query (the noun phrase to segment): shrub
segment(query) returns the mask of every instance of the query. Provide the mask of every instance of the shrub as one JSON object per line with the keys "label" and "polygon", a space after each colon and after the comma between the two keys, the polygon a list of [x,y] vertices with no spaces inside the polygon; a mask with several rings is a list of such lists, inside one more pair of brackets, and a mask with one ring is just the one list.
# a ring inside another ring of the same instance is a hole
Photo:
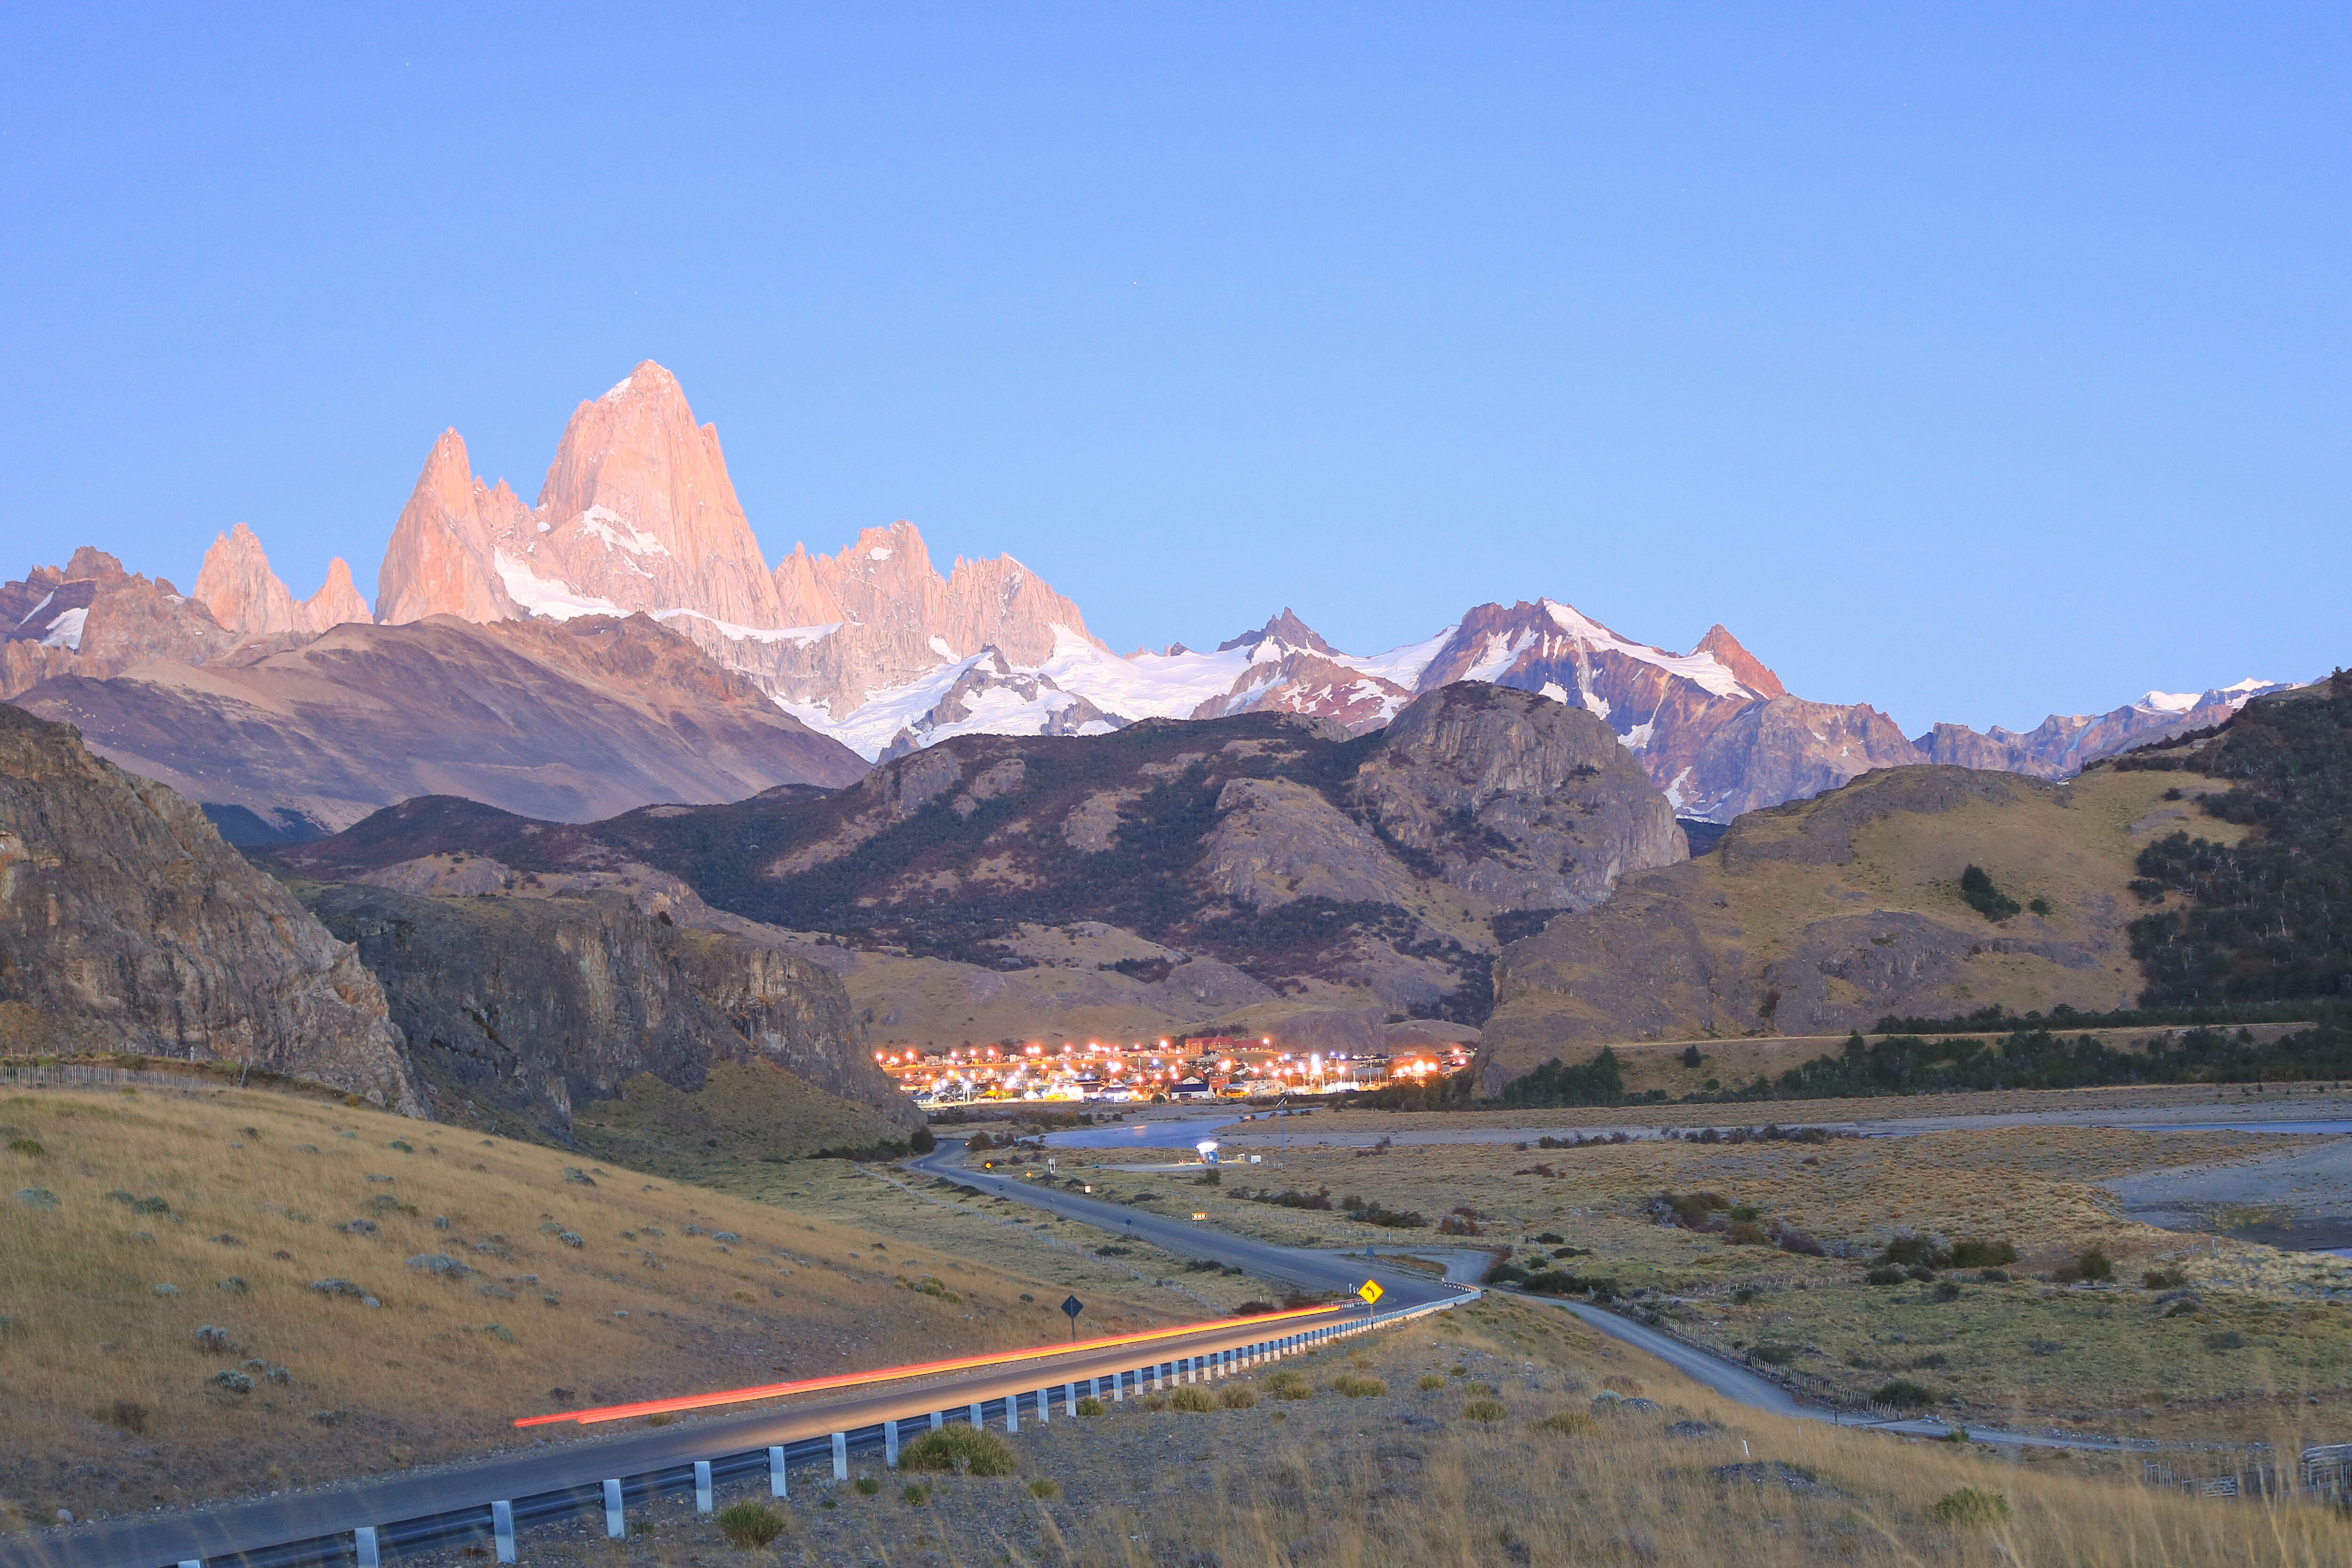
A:
{"label": "shrub", "polygon": [[1969,1487],[1964,1487],[1944,1494],[1933,1506],[1931,1511],[1937,1521],[1958,1528],[1980,1528],[1990,1526],[2007,1518],[2010,1511],[2004,1496]]}
{"label": "shrub", "polygon": [[1098,1417],[1104,1415],[1105,1407],[1101,1400],[1093,1396],[1087,1396],[1078,1401],[1076,1414],[1082,1417]]}
{"label": "shrub", "polygon": [[1264,1392],[1270,1397],[1284,1399],[1302,1399],[1309,1397],[1313,1392],[1312,1385],[1304,1375],[1294,1370],[1286,1369],[1274,1372],[1263,1380]]}
{"label": "shrub", "polygon": [[1895,1378],[1882,1385],[1873,1394],[1872,1398],[1876,1403],[1898,1406],[1917,1407],[1932,1404],[1935,1397],[1931,1390],[1910,1379]]}
{"label": "shrub", "polygon": [[1169,1406],[1177,1411],[1190,1413],[1204,1413],[1217,1408],[1217,1401],[1203,1388],[1194,1385],[1187,1385],[1176,1389],[1169,1396]]}
{"label": "shrub", "polygon": [[2203,1342],[2208,1351],[2221,1352],[2244,1348],[2247,1342],[2242,1334],[2234,1331],[2223,1331],[2207,1334]]}
{"label": "shrub", "polygon": [[1536,1243],[1549,1246],[1559,1245],[1565,1243],[1565,1238],[1556,1233],[1546,1232],[1536,1235],[1533,1239]]}
{"label": "shrub", "polygon": [[1748,1354],[1753,1360],[1778,1366],[1789,1366],[1799,1357],[1799,1347],[1778,1343],[1759,1343],[1749,1350]]}
{"label": "shrub", "polygon": [[1930,1293],[1934,1301],[1940,1302],[1948,1302],[1958,1300],[1961,1294],[1960,1287],[1956,1281],[1943,1281],[1935,1284]]}
{"label": "shrub", "polygon": [[1590,1436],[1598,1430],[1598,1425],[1589,1414],[1581,1411],[1563,1411],[1548,1417],[1538,1425],[1540,1429],[1571,1437]]}
{"label": "shrub", "polygon": [[1428,1374],[1420,1377],[1417,1382],[1417,1387],[1424,1392],[1439,1389],[1444,1386],[1445,1379],[1439,1375]]}
{"label": "shrub", "polygon": [[1891,1265],[1882,1265],[1869,1270],[1864,1276],[1865,1282],[1874,1286],[1890,1286],[1901,1283],[1907,1276],[1903,1269]]}
{"label": "shrub", "polygon": [[716,1522],[730,1544],[746,1551],[765,1548],[784,1531],[785,1520],[777,1511],[761,1503],[747,1500],[731,1504],[716,1515]]}
{"label": "shrub", "polygon": [[1769,1245],[1770,1239],[1760,1226],[1751,1221],[1741,1220],[1730,1224],[1723,1233],[1726,1242],[1734,1245]]}
{"label": "shrub", "polygon": [[1231,1409],[1247,1409],[1255,1406],[1258,1397],[1255,1390],[1247,1385],[1228,1385],[1219,1394],[1218,1402],[1222,1407]]}
{"label": "shrub", "polygon": [[1342,1374],[1334,1379],[1330,1385],[1334,1391],[1350,1399],[1386,1396],[1387,1386],[1381,1379],[1351,1374]]}
{"label": "shrub", "polygon": [[1143,1396],[1143,1406],[1147,1411],[1156,1413],[1165,1410],[1168,1406],[1167,1397],[1158,1394],[1150,1394]]}
{"label": "shrub", "polygon": [[1462,1414],[1465,1419],[1487,1423],[1500,1421],[1507,1417],[1507,1410],[1500,1401],[1490,1398],[1479,1398],[1466,1402]]}
{"label": "shrub", "polygon": [[150,1413],[145,1406],[131,1400],[115,1400],[107,1417],[113,1425],[129,1433],[142,1434],[145,1432]]}
{"label": "shrub", "polygon": [[1979,1271],[1979,1278],[1980,1281],[1990,1283],[2008,1283],[2011,1277],[2003,1269],[1989,1268]]}
{"label": "shrub", "polygon": [[37,1140],[24,1135],[10,1140],[7,1147],[11,1153],[30,1156],[40,1156],[46,1155],[46,1148]]}
{"label": "shrub", "polygon": [[2186,1272],[2178,1266],[2148,1270],[2143,1275],[2142,1281],[2144,1288],[2151,1290],[2179,1289],[2186,1286],[2189,1281]]}
{"label": "shrub", "polygon": [[910,1483],[903,1487],[900,1494],[902,1501],[908,1506],[920,1506],[928,1500],[929,1493],[928,1488],[920,1484]]}
{"label": "shrub", "polygon": [[1050,1479],[1041,1478],[1030,1481],[1028,1490],[1033,1497],[1042,1500],[1049,1500],[1057,1495],[1060,1490],[1057,1484]]}
{"label": "shrub", "polygon": [[871,1496],[877,1495],[881,1489],[881,1481],[877,1478],[869,1476],[861,1476],[853,1482],[854,1489],[860,1496]]}
{"label": "shrub", "polygon": [[2012,1243],[2003,1240],[1969,1239],[1956,1244],[1950,1250],[1948,1267],[1978,1269],[2008,1265],[2018,1261],[2018,1251]]}
{"label": "shrub", "polygon": [[2100,1249],[2093,1249],[2081,1253],[2073,1262],[2063,1266],[2053,1272],[2053,1278],[2059,1282],[2100,1281],[2112,1279],[2114,1271],[2113,1263]]}
{"label": "shrub", "polygon": [[1964,870],[1959,884],[1960,897],[1988,920],[1997,922],[2008,919],[2019,913],[2021,907],[2017,901],[2000,891],[1988,874],[1980,867],[1971,864]]}
{"label": "shrub", "polygon": [[[900,1468],[918,1472],[953,1472],[982,1477],[1000,1477],[1013,1474],[1015,1458],[1010,1446],[999,1435],[968,1425],[954,1425],[923,1434],[900,1449]],[[1080,1415],[1089,1414],[1086,1406],[1093,1404],[1095,1416],[1102,1413],[1099,1402],[1090,1399],[1080,1401]]]}

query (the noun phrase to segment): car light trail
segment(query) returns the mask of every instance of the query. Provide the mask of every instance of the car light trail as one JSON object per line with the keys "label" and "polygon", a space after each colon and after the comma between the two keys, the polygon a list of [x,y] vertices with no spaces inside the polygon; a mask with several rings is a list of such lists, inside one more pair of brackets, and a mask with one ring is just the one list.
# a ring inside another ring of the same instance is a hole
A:
{"label": "car light trail", "polygon": [[928,1363],[740,1389],[520,1418],[512,1425],[526,1427],[565,1422],[587,1425],[653,1415],[688,1411],[731,1404],[771,1399],[801,1393],[913,1377],[936,1373],[982,1368],[1096,1350],[1141,1344],[1224,1328],[1291,1321],[1343,1311],[1337,1303],[1200,1322],[1078,1342],[973,1355]]}

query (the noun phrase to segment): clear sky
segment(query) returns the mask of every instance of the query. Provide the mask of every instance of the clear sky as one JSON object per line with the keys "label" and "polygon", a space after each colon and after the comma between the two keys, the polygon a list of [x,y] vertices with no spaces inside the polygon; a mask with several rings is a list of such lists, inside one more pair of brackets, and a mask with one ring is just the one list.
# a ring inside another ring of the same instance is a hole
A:
{"label": "clear sky", "polygon": [[246,519],[299,595],[342,553],[365,591],[433,436],[456,425],[484,471],[534,497],[567,413],[647,356],[668,365],[722,436],[737,486],[769,558],[907,517],[947,559],[1011,550],[1074,598],[1113,646],[1214,642],[1289,603],[1340,646],[1365,652],[1424,636],[1477,601],[1553,595],[1635,638],[1682,649],[1722,621],[1804,696],[1877,704],[1915,732],[1937,719],[2014,725],[2249,675],[2306,678],[2352,659],[2352,7],[2330,5],[1550,5],[42,6],[0,8],[0,412],[8,437],[0,556],[8,576],[91,541],[187,588],[215,532]]}

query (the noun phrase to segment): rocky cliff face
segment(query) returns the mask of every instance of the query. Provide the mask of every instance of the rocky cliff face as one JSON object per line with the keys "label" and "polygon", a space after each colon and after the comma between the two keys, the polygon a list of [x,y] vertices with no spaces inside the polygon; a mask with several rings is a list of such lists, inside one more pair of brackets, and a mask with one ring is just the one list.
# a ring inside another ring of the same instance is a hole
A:
{"label": "rocky cliff face", "polygon": [[270,567],[258,539],[248,526],[240,521],[230,532],[218,535],[204,559],[193,595],[224,628],[250,636],[274,636],[288,633],[315,634],[344,622],[370,622],[373,618],[353,585],[348,563],[340,557],[332,558],[324,585],[309,600],[298,601]]}
{"label": "rocky cliff face", "polygon": [[1501,687],[1458,684],[1416,700],[1391,724],[1353,782],[1353,796],[1370,822],[1387,841],[1434,860],[1447,883],[1477,893],[1500,909],[1583,909],[1602,902],[1621,875],[1687,859],[1687,843],[1669,807],[1604,722],[1550,699]]}
{"label": "rocky cliff face", "polygon": [[231,850],[191,802],[90,754],[74,730],[0,705],[0,1015],[14,1050],[121,1050],[241,1064],[321,1082],[411,1113],[421,1105],[382,992],[349,946],[332,937],[281,886]]}
{"label": "rocky cliff face", "polygon": [[114,556],[82,546],[64,568],[34,567],[24,580],[0,585],[0,700],[5,700],[55,674],[75,674],[104,678],[152,659],[201,664],[225,653],[241,641],[235,632],[221,626],[203,606],[179,594],[168,580],[127,573]]}
{"label": "rocky cliff face", "polygon": [[573,1106],[620,1097],[630,1078],[645,1072],[678,1090],[699,1091],[716,1061],[761,1061],[783,1068],[833,1093],[883,1109],[906,1128],[919,1119],[866,1053],[841,983],[822,967],[740,938],[678,927],[667,915],[647,916],[623,893],[440,898],[353,883],[318,890],[310,905],[329,929],[355,945],[360,959],[381,983],[442,1114],[478,1123],[508,1114],[558,1138],[569,1134]]}
{"label": "rocky cliff face", "polygon": [[336,830],[404,797],[455,792],[541,817],[581,821],[653,802],[732,800],[782,783],[848,784],[866,766],[840,744],[811,733],[748,683],[710,664],[685,641],[643,617],[469,623],[449,616],[405,625],[345,624],[292,649],[194,667],[157,664],[110,681],[60,674],[16,697],[29,711],[80,725],[93,748],[211,807],[232,809],[298,833]]}

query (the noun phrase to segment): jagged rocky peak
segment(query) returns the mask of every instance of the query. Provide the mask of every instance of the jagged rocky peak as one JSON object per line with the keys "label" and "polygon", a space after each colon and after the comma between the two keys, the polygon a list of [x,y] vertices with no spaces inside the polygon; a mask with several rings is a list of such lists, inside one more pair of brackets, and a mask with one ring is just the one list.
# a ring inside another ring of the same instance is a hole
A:
{"label": "jagged rocky peak", "polygon": [[50,676],[71,674],[104,680],[148,658],[201,664],[238,642],[202,605],[180,594],[168,580],[129,573],[111,554],[86,546],[77,549],[64,569],[36,565],[22,580],[0,585],[0,701],[13,698]]}
{"label": "jagged rocky peak", "polygon": [[1708,654],[1733,674],[1744,687],[1767,699],[1788,695],[1778,675],[1740,644],[1721,623],[1713,624],[1696,648],[1693,654]]}
{"label": "jagged rocky peak", "polygon": [[390,538],[379,575],[376,620],[383,624],[402,624],[445,613],[478,622],[514,618],[521,612],[500,579],[496,558],[500,540],[520,538],[530,530],[529,511],[503,479],[487,486],[472,473],[465,441],[451,428],[436,439]]}
{"label": "jagged rocky peak", "polygon": [[599,398],[580,403],[567,423],[533,512],[534,537],[520,541],[529,576],[626,610],[685,610],[744,627],[772,628],[788,624],[768,569],[729,476],[715,424],[698,424],[680,385],[667,370],[648,359]]}
{"label": "jagged rocky peak", "polygon": [[1286,606],[1258,630],[1246,632],[1218,645],[1218,653],[1240,649],[1255,650],[1269,640],[1288,648],[1328,655],[1336,654],[1338,651],[1297,616],[1290,607]]}
{"label": "jagged rocky peak", "polygon": [[226,629],[255,636],[319,632],[341,623],[373,620],[353,583],[348,564],[341,556],[331,559],[323,586],[310,600],[298,601],[271,568],[258,538],[249,526],[240,521],[228,532],[217,535],[201,567],[193,596]]}

